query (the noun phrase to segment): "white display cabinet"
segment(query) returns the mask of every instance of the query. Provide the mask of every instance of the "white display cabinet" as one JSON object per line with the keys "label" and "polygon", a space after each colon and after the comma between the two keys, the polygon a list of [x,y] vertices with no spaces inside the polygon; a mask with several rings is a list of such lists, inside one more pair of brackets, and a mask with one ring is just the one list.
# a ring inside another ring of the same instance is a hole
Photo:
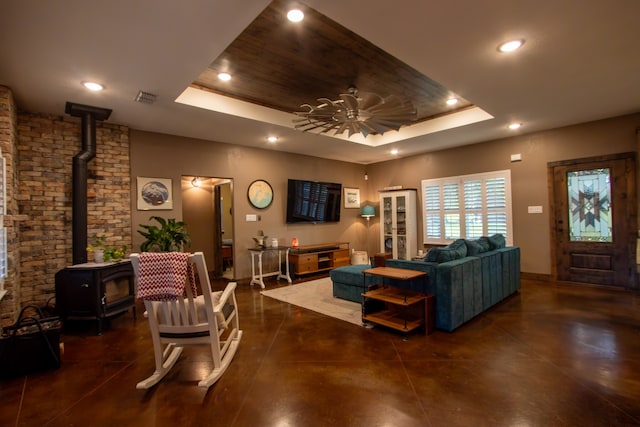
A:
{"label": "white display cabinet", "polygon": [[383,191],[380,192],[381,232],[381,246],[384,252],[392,255],[393,259],[410,259],[417,254],[417,221],[416,212],[417,189],[401,189],[403,190]]}

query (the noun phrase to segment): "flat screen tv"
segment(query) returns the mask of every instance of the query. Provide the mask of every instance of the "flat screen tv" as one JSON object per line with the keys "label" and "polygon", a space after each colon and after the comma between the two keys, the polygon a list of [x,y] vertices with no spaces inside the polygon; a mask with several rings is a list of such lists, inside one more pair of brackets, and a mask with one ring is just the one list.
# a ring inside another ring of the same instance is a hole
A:
{"label": "flat screen tv", "polygon": [[313,223],[336,222],[340,221],[341,200],[342,186],[337,183],[317,182],[305,180],[288,179],[287,205],[286,220],[287,223]]}

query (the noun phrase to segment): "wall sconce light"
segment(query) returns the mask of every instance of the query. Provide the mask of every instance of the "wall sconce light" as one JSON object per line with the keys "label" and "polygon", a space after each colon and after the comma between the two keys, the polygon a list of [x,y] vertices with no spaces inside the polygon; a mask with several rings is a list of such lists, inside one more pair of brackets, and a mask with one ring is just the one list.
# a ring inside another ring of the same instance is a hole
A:
{"label": "wall sconce light", "polygon": [[201,179],[198,177],[194,177],[191,182],[192,186],[195,187],[201,187],[202,183]]}

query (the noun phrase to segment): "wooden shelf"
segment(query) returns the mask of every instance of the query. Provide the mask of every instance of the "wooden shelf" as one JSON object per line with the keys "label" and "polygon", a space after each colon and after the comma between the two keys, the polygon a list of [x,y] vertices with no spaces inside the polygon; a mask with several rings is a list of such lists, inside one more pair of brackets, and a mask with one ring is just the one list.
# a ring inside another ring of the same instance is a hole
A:
{"label": "wooden shelf", "polygon": [[424,321],[421,317],[413,316],[405,316],[401,312],[394,310],[383,310],[374,313],[364,314],[363,320],[367,321],[391,328],[403,332],[409,332],[421,327],[424,323]]}
{"label": "wooden shelf", "polygon": [[333,243],[326,243],[314,245],[308,245],[292,248],[289,254],[289,261],[291,268],[291,272],[297,275],[302,275],[316,273],[330,270],[342,266],[349,265],[350,261],[349,248],[349,243],[345,242],[335,242]]}
{"label": "wooden shelf", "polygon": [[390,287],[382,287],[363,293],[362,296],[368,298],[382,301],[397,305],[408,306],[422,301],[426,298],[424,294],[414,291]]}
{"label": "wooden shelf", "polygon": [[[384,285],[379,285],[362,294],[364,300],[362,317],[363,321],[373,323],[406,333],[422,328],[426,334],[432,333],[434,322],[433,295],[413,290]],[[409,281],[421,277],[426,280],[426,273],[413,270],[385,267],[377,267],[363,271],[364,274],[384,278],[389,278],[400,281]],[[385,304],[382,308],[380,303],[371,305],[370,310],[367,310],[367,300],[379,301]]]}

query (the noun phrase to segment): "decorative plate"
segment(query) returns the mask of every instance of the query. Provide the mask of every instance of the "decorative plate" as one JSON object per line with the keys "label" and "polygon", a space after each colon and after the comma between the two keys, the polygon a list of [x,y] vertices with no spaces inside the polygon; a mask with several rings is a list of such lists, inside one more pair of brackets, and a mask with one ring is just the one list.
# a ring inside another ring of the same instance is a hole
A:
{"label": "decorative plate", "polygon": [[267,181],[263,180],[255,180],[249,185],[247,193],[248,199],[252,206],[258,209],[264,209],[271,205],[273,198],[273,190],[271,186]]}

